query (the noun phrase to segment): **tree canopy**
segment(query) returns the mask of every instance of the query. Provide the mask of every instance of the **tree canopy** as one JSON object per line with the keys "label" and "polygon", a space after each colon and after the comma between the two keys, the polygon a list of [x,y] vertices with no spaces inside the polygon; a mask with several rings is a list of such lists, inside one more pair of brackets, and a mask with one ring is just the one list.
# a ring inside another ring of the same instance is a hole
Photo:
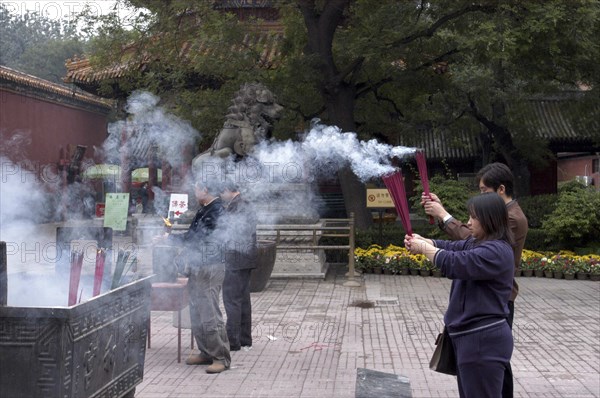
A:
{"label": "tree canopy", "polygon": [[[247,35],[260,34],[256,20],[241,21],[233,14],[220,12],[212,6],[221,2],[203,2],[135,0],[132,6],[145,7],[133,29],[128,31],[116,24],[105,24],[94,41],[93,59],[99,67],[136,60],[126,80],[104,82],[103,92],[144,88],[159,94],[172,110],[189,120],[208,137],[219,130],[231,94],[245,81],[261,81],[272,89],[286,109],[284,119],[276,126],[275,135],[281,138],[291,137],[314,117],[344,130],[357,132],[361,138],[380,137],[392,143],[425,129],[442,131],[445,136],[466,132],[477,136],[483,146],[482,161],[500,160],[508,163],[521,183],[516,187],[519,195],[527,194],[529,183],[528,164],[541,162],[550,155],[536,138],[523,127],[522,105],[534,95],[573,91],[579,92],[581,106],[597,103],[600,50],[598,46],[600,10],[599,2],[591,0],[513,0],[504,2],[455,0],[415,1],[381,0],[280,0],[271,2],[278,7],[285,33],[280,45],[281,54],[271,68],[258,63],[265,42],[247,40]],[[364,188],[351,175],[341,175],[347,210],[356,212],[358,225],[366,225],[370,217],[364,209]]]}
{"label": "tree canopy", "polygon": [[62,83],[62,78],[66,75],[65,60],[77,54],[83,54],[85,45],[85,39],[77,30],[73,21],[51,19],[35,12],[30,11],[22,15],[13,14],[4,4],[0,4],[0,64],[9,67],[20,70],[56,83]]}

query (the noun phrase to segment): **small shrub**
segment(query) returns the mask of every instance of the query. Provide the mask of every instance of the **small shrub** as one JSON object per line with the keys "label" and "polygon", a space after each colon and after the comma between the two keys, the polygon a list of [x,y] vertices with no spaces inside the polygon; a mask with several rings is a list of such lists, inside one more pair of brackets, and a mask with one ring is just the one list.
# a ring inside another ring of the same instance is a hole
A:
{"label": "small shrub", "polygon": [[540,195],[524,197],[518,199],[518,202],[528,220],[528,224],[530,228],[540,228],[544,217],[552,213],[555,209],[557,204],[558,196],[557,194],[546,194],[544,195]]}
{"label": "small shrub", "polygon": [[[442,204],[448,213],[458,220],[466,222],[469,217],[466,207],[466,203],[471,196],[477,194],[467,182],[457,180],[448,175],[446,177],[439,175],[435,175],[429,180],[430,188],[430,192],[434,193],[439,197]],[[410,202],[418,215],[427,219],[428,217],[420,203],[421,199],[422,187],[420,180],[415,182],[415,190],[418,194],[410,198]],[[445,233],[438,228],[436,224],[423,228],[427,230],[418,233],[431,238],[439,238],[446,237]]]}
{"label": "small shrub", "polygon": [[565,248],[571,249],[584,246],[591,242],[595,242],[600,234],[600,193],[591,188],[587,188],[577,183],[579,187],[575,185],[561,191],[555,210],[544,218],[542,224],[542,229],[546,235],[545,243],[558,242]]}

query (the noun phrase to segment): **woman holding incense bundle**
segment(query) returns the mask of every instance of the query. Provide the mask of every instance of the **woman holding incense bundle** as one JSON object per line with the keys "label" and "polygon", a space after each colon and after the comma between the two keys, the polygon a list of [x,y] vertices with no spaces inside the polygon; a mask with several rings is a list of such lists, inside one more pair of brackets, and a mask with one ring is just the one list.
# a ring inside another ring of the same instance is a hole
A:
{"label": "woman holding incense bundle", "polygon": [[443,318],[456,354],[457,364],[457,378],[460,397],[501,397],[505,369],[509,364],[513,348],[513,338],[507,319],[509,313],[508,302],[511,294],[514,269],[513,265],[512,236],[508,223],[507,209],[501,197],[495,193],[485,193],[471,198],[467,204],[470,217],[467,224],[472,236],[462,241],[448,241],[427,239],[415,234],[405,236],[405,246],[412,253],[425,255],[447,277],[453,280],[450,293],[448,308]]}

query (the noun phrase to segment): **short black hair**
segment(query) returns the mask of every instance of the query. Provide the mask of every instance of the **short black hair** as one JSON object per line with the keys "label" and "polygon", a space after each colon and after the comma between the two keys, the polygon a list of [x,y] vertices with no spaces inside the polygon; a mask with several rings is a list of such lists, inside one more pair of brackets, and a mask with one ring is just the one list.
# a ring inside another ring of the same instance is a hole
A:
{"label": "short black hair", "polygon": [[500,186],[504,184],[506,195],[512,197],[513,195],[514,177],[509,167],[503,163],[495,162],[496,163],[491,163],[483,167],[476,175],[477,180],[482,182],[486,187],[490,187],[497,191]]}
{"label": "short black hair", "polygon": [[504,201],[496,192],[489,192],[471,197],[467,203],[468,212],[471,217],[479,221],[485,233],[485,237],[481,240],[504,240],[512,244],[513,238],[509,225],[508,218],[508,212]]}

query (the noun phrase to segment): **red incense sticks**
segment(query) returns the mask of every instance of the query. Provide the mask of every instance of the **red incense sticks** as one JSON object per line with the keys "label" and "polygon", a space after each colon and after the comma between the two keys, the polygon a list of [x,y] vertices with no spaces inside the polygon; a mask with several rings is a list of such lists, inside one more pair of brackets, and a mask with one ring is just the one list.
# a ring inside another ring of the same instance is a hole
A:
{"label": "red incense sticks", "polygon": [[402,224],[407,234],[412,235],[412,227],[411,225],[407,198],[404,183],[404,181],[401,170],[398,169],[397,171],[382,178],[387,188],[391,195],[396,209],[399,214]]}
{"label": "red incense sticks", "polygon": [[77,296],[80,279],[83,260],[83,251],[73,251],[71,253],[71,257],[70,280],[69,287],[68,306],[74,306],[77,302]]}
{"label": "red incense sticks", "polygon": [[103,249],[98,249],[96,257],[95,271],[94,276],[93,288],[93,292],[92,296],[94,297],[100,294],[102,281],[104,272],[106,251]]}
{"label": "red incense sticks", "polygon": [[[428,178],[427,166],[424,151],[420,150],[417,150],[415,155],[419,174],[425,195],[431,198],[430,193]],[[434,218],[431,216],[429,216],[429,223],[434,225]]]}

